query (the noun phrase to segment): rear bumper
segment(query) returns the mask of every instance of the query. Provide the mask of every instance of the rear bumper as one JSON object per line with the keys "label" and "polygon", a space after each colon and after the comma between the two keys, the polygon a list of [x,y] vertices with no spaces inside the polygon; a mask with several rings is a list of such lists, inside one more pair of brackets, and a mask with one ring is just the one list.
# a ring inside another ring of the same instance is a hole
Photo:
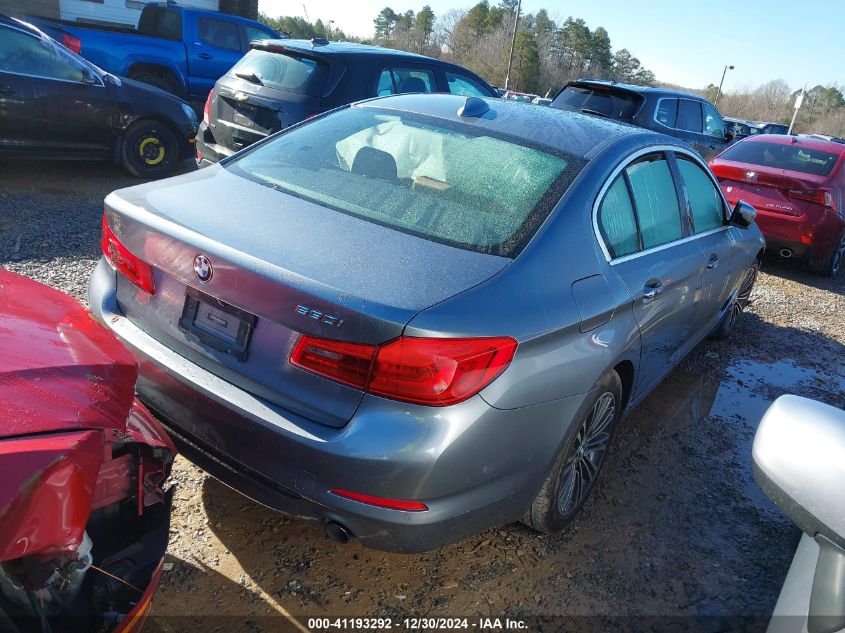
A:
{"label": "rear bumper", "polygon": [[835,212],[828,210],[813,210],[797,217],[758,210],[757,223],[767,240],[767,247],[772,250],[789,249],[797,256],[801,257],[811,255],[821,258],[827,257],[839,242],[840,237],[845,229],[845,221]]}
{"label": "rear bumper", "polygon": [[234,151],[216,143],[213,136],[204,122],[200,124],[196,137],[196,160],[198,167],[203,168],[217,163],[222,159],[227,158],[235,153]]}
{"label": "rear bumper", "polygon": [[[114,272],[102,260],[93,273],[88,293],[92,311],[117,334],[141,362],[141,374],[137,387],[141,399],[162,419],[182,452],[213,476],[266,506],[297,516],[341,523],[367,546],[392,551],[425,551],[520,518],[541,486],[569,425],[583,414],[588,394],[515,410],[498,410],[477,397],[448,408],[419,407],[367,396],[350,422],[341,429],[321,425],[279,408],[227,382],[170,350],[120,314],[114,294]],[[423,512],[406,512],[371,506],[334,495],[331,488],[341,488],[386,498],[423,501],[429,509]]]}

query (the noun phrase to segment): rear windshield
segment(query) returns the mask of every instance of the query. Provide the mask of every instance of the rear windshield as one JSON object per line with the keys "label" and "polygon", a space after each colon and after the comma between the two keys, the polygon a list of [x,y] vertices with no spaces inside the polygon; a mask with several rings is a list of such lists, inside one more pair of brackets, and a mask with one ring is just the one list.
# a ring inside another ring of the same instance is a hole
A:
{"label": "rear windshield", "polygon": [[521,140],[495,135],[466,124],[390,110],[351,107],[282,134],[230,163],[226,167],[240,176],[350,215],[404,232],[472,251],[515,257],[533,236],[584,164],[582,160],[549,149],[530,146]]}
{"label": "rear windshield", "polygon": [[573,86],[567,86],[556,96],[551,105],[561,109],[596,114],[620,120],[629,120],[633,118],[643,100],[641,96],[624,91],[603,88],[599,89]]}
{"label": "rear windshield", "polygon": [[328,64],[307,57],[299,56],[292,52],[281,53],[252,49],[230,71],[230,75],[247,76],[254,75],[263,85],[309,96],[321,96],[324,90],[329,70]]}
{"label": "rear windshield", "polygon": [[797,144],[781,144],[752,140],[745,140],[731,146],[721,155],[720,159],[751,164],[821,176],[829,176],[839,157],[838,154],[807,148]]}

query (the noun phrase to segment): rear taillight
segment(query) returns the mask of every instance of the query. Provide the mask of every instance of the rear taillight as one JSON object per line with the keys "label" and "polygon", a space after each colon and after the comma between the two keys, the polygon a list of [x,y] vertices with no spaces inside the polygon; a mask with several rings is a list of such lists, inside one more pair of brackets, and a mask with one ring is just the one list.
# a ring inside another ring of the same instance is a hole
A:
{"label": "rear taillight", "polygon": [[446,406],[466,400],[479,392],[501,374],[513,358],[518,342],[509,337],[455,339],[402,337],[380,346],[361,345],[302,336],[291,355],[290,362],[294,365],[328,378],[386,398],[430,406]]}
{"label": "rear taillight", "polygon": [[376,346],[342,342],[302,336],[290,356],[290,362],[294,365],[347,385],[363,390],[367,384],[372,363],[376,350]]}
{"label": "rear taillight", "polygon": [[203,122],[207,125],[209,125],[210,117],[210,112],[212,103],[214,96],[214,88],[209,93],[204,107],[203,114]]}
{"label": "rear taillight", "polygon": [[65,47],[78,54],[82,53],[81,52],[81,46],[82,44],[80,39],[70,34],[64,33],[62,36],[61,42]]}
{"label": "rear taillight", "polygon": [[149,294],[154,296],[155,290],[153,275],[153,270],[151,266],[134,255],[122,244],[110,228],[105,213],[103,217],[102,249],[103,253],[112,266],[134,284]]}
{"label": "rear taillight", "polygon": [[835,208],[832,192],[824,189],[811,190],[795,188],[791,188],[786,191],[787,196],[796,199],[809,201],[830,208]]}

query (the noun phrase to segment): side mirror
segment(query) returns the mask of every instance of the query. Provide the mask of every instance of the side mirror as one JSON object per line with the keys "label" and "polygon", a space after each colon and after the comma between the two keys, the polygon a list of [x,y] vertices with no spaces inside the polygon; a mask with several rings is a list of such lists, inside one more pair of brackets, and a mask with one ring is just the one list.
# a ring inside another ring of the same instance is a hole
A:
{"label": "side mirror", "polygon": [[812,633],[845,629],[845,505],[843,494],[845,487],[845,411],[808,399],[790,395],[780,397],[769,407],[757,430],[752,450],[755,478],[767,496],[809,536],[817,542],[820,549],[811,592],[807,630]]}
{"label": "side mirror", "polygon": [[741,228],[748,228],[754,223],[757,213],[755,208],[751,205],[742,200],[739,200],[733,210],[730,219],[730,223]]}
{"label": "side mirror", "polygon": [[724,137],[726,142],[731,142],[733,141],[735,137],[735,133],[731,130],[727,130],[725,133],[725,137]]}

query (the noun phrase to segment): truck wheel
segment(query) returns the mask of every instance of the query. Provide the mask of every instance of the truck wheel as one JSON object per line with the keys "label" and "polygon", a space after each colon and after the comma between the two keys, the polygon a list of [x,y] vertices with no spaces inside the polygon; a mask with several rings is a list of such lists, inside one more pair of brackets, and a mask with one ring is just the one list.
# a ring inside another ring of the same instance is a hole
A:
{"label": "truck wheel", "polygon": [[808,266],[814,273],[831,277],[835,277],[839,272],[845,262],[845,232],[843,232],[838,243],[831,251],[827,257],[817,258],[811,255],[808,259]]}
{"label": "truck wheel", "polygon": [[525,516],[520,520],[526,525],[542,533],[555,533],[566,527],[577,514],[586,500],[598,476],[611,442],[614,430],[621,414],[621,381],[616,371],[610,371],[601,381],[593,393],[592,399],[586,414],[582,419],[574,421],[556,461]]}
{"label": "truck wheel", "polygon": [[179,155],[179,146],[175,135],[162,123],[152,120],[140,120],[131,125],[124,136],[122,150],[122,162],[126,169],[133,175],[139,178],[150,179],[160,178],[168,175],[178,163]]}
{"label": "truck wheel", "polygon": [[130,76],[131,79],[154,86],[172,94],[176,94],[176,91],[173,85],[165,78],[152,73],[141,72]]}

